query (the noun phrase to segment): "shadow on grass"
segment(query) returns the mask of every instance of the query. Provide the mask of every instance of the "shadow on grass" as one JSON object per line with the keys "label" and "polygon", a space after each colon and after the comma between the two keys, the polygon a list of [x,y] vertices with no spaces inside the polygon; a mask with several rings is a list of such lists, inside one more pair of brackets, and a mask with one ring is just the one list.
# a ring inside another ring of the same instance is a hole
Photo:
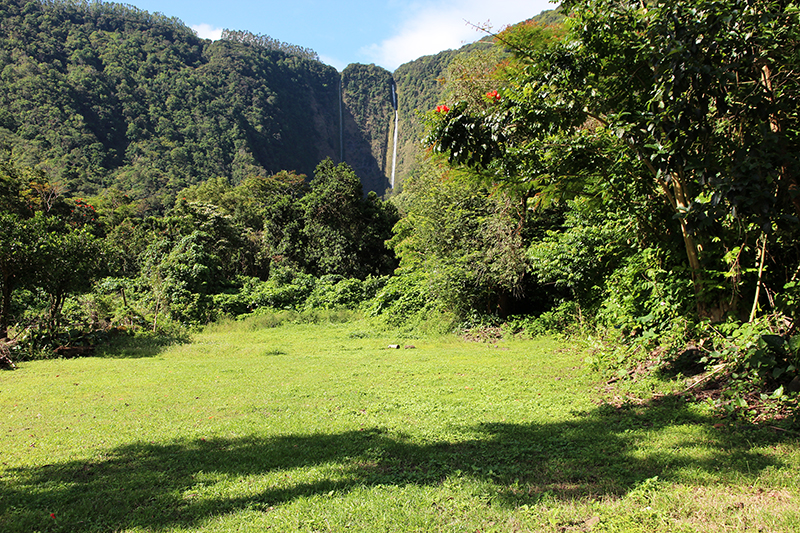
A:
{"label": "shadow on grass", "polygon": [[156,357],[173,345],[189,343],[191,339],[189,333],[173,333],[169,334],[141,334],[133,336],[123,336],[113,338],[108,342],[98,347],[96,355],[101,357],[120,358],[145,358]]}
{"label": "shadow on grass", "polygon": [[[677,397],[648,405],[618,408],[603,406],[575,416],[571,421],[543,424],[486,423],[472,427],[477,437],[464,442],[420,444],[377,428],[342,433],[180,441],[170,444],[135,443],[108,451],[104,458],[88,463],[80,461],[8,470],[0,483],[0,530],[9,532],[41,530],[78,532],[193,527],[210,518],[247,509],[264,510],[303,497],[372,486],[436,485],[452,475],[496,484],[496,504],[512,506],[534,503],[544,496],[569,501],[576,498],[623,495],[650,478],[690,482],[685,475],[754,477],[767,467],[783,467],[779,459],[758,452],[755,446],[779,442],[788,436],[761,429],[736,430],[714,427],[714,420],[698,414]],[[645,442],[677,424],[700,428],[668,449],[656,449]]]}

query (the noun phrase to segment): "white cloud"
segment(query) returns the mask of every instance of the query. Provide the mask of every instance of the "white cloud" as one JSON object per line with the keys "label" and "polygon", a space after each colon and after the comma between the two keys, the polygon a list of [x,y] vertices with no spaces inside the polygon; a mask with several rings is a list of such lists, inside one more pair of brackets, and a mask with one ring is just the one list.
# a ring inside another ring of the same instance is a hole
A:
{"label": "white cloud", "polygon": [[508,25],[516,23],[532,17],[547,9],[553,9],[557,6],[546,0],[505,0],[497,1],[475,0],[438,0],[434,3],[416,4],[408,8],[407,15],[399,24],[396,34],[379,43],[362,48],[361,53],[372,61],[392,70],[403,63],[448,49],[455,49],[467,43],[475,41],[485,36],[485,32],[478,30],[475,26],[487,26],[496,32]]}
{"label": "white cloud", "polygon": [[200,38],[207,39],[216,40],[220,39],[223,29],[221,28],[216,28],[208,24],[202,23],[203,24],[192,25],[191,28]]}

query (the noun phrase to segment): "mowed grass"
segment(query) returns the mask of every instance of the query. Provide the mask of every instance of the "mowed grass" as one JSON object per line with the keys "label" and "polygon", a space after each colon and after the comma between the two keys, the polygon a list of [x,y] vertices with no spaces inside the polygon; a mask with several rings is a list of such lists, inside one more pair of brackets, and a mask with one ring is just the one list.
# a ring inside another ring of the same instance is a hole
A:
{"label": "mowed grass", "polygon": [[187,344],[158,351],[131,352],[122,356],[28,362],[0,377],[0,532],[186,531],[538,531],[800,531],[800,445],[796,433],[723,423],[705,406],[676,397],[619,407],[600,403],[604,384],[583,364],[581,352],[553,339],[501,342],[497,346],[447,337],[408,340],[372,330],[364,323],[262,325],[254,322],[213,326]]}

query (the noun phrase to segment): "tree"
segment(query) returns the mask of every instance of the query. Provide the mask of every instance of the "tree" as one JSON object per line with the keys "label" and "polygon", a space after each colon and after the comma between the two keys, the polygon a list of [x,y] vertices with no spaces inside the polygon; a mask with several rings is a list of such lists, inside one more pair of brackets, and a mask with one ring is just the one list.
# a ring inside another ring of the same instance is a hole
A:
{"label": "tree", "polygon": [[[716,318],[735,306],[741,284],[733,284],[734,298],[718,289],[720,275],[735,281],[742,260],[755,261],[756,239],[765,244],[774,227],[798,216],[796,191],[798,127],[797,110],[800,100],[797,79],[798,12],[789,1],[671,0],[646,4],[612,0],[579,0],[564,6],[573,13],[567,40],[541,49],[516,47],[517,67],[501,90],[496,106],[479,112],[460,102],[436,121],[429,140],[455,163],[465,164],[490,171],[498,181],[528,184],[537,198],[622,197],[633,180],[638,199],[663,201],[672,213],[666,223],[677,225],[694,282],[699,314]],[[757,253],[764,257],[764,244]]]}
{"label": "tree", "polygon": [[214,253],[214,245],[212,236],[202,231],[193,231],[178,242],[156,267],[154,274],[161,284],[153,289],[161,289],[174,319],[196,323],[206,323],[209,319],[211,299],[210,295],[218,291],[221,274],[221,261]]}
{"label": "tree", "polygon": [[383,274],[391,253],[381,244],[377,243],[383,235],[387,237],[396,215],[390,207],[378,201],[375,195],[364,200],[360,179],[346,163],[335,165],[329,158],[318,165],[308,193],[302,200],[304,226],[302,232],[305,242],[305,259],[309,270],[313,275],[335,274],[362,279],[371,274]]}
{"label": "tree", "polygon": [[363,223],[361,210],[363,195],[361,182],[349,166],[344,163],[335,165],[329,158],[317,165],[310,187],[310,191],[303,200],[305,222],[303,232],[307,240],[306,256],[312,273],[319,275],[329,273],[342,275],[348,277],[361,273],[358,242]]}
{"label": "tree", "polygon": [[424,273],[428,298],[460,318],[474,310],[506,316],[514,310],[511,303],[525,295],[528,267],[519,205],[513,196],[498,188],[477,184],[473,172],[448,169],[441,161],[433,158],[422,167],[423,171],[409,178],[402,192],[395,200],[404,212],[404,217],[396,224],[390,245],[400,259],[399,276],[417,277],[420,272]]}
{"label": "tree", "polygon": [[0,212],[0,287],[2,291],[2,300],[0,304],[0,339],[7,337],[8,329],[10,325],[12,296],[15,289],[23,288],[32,283],[33,275],[37,268],[37,244],[46,236],[46,224],[43,216],[27,219],[15,214]]}
{"label": "tree", "polygon": [[0,287],[2,294],[0,305],[0,338],[7,336],[11,318],[12,295],[15,290],[25,288],[38,288],[48,294],[50,301],[46,322],[47,329],[52,332],[58,328],[61,308],[66,295],[88,287],[101,261],[101,248],[96,234],[98,227],[94,207],[82,201],[69,201],[62,197],[63,189],[48,182],[41,171],[23,166],[7,157],[0,160],[0,261]]}
{"label": "tree", "polygon": [[35,269],[32,284],[45,292],[49,298],[49,307],[47,315],[47,328],[50,333],[56,332],[61,324],[61,311],[67,295],[88,291],[92,283],[104,270],[105,263],[103,241],[95,237],[88,227],[75,228],[51,218],[46,225],[46,233],[40,235],[35,245]]}
{"label": "tree", "polygon": [[5,337],[10,323],[11,298],[14,290],[24,288],[38,288],[48,295],[49,301],[45,326],[49,333],[56,332],[60,324],[60,313],[66,297],[70,294],[89,289],[92,281],[101,270],[104,263],[102,241],[93,235],[89,227],[73,227],[61,219],[38,212],[33,217],[24,218],[8,213],[0,213],[0,270],[2,286],[2,307],[0,311],[0,338]]}

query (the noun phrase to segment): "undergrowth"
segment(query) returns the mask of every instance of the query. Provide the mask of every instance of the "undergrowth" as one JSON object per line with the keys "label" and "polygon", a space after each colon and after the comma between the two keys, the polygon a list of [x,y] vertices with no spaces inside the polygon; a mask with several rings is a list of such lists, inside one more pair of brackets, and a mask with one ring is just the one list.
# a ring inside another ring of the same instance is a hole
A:
{"label": "undergrowth", "polygon": [[596,330],[576,337],[589,354],[585,361],[607,379],[607,384],[627,384],[630,393],[638,388],[631,383],[639,383],[640,392],[646,393],[648,379],[665,379],[672,382],[676,393],[710,403],[720,414],[752,422],[783,421],[787,424],[796,425],[800,398],[800,336],[787,333],[783,320],[775,316],[767,316],[752,322],[729,321],[717,324],[706,322],[693,324],[686,321],[675,321],[670,330],[658,332],[643,330],[640,334],[626,337],[614,330]]}

